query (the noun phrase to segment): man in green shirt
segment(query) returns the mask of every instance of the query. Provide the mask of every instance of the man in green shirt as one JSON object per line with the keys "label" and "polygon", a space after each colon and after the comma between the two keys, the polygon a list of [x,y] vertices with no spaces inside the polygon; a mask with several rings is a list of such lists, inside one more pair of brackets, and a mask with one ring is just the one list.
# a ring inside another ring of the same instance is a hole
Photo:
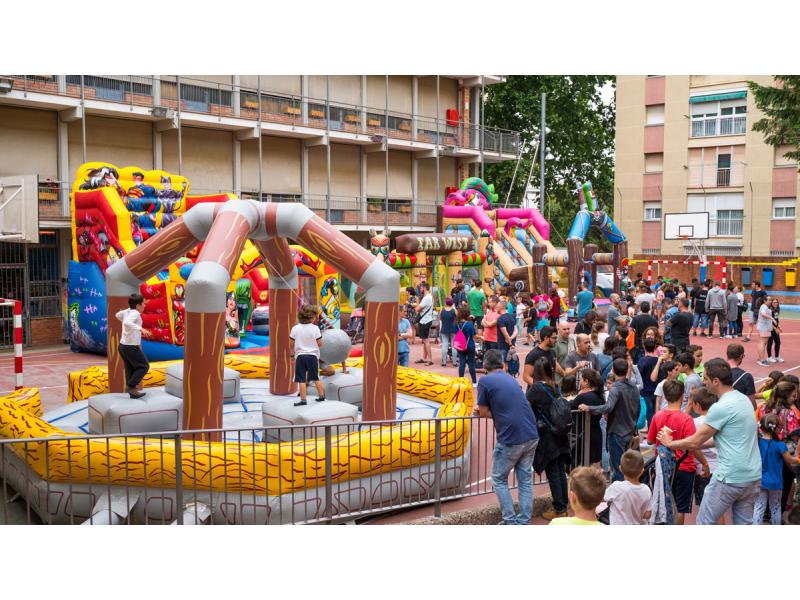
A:
{"label": "man in green shirt", "polygon": [[[570,327],[568,323],[564,322],[560,322],[558,325],[558,335],[555,347],[556,362],[561,368],[563,373],[567,357],[574,348],[570,349]],[[562,376],[556,368],[555,373],[556,384],[561,385]]]}
{"label": "man in green shirt", "polygon": [[467,299],[470,313],[475,319],[476,328],[481,328],[486,304],[486,296],[481,287],[480,282],[476,280],[467,295]]}
{"label": "man in green shirt", "polygon": [[674,450],[699,450],[707,440],[713,436],[718,456],[718,464],[705,491],[696,523],[700,525],[715,524],[730,508],[734,525],[752,524],[755,503],[760,490],[762,467],[758,442],[757,425],[749,398],[734,389],[730,366],[723,359],[715,358],[705,363],[704,380],[707,390],[720,398],[709,409],[705,421],[693,435],[677,441],[672,440],[670,432],[663,428],[658,435],[659,442]]}

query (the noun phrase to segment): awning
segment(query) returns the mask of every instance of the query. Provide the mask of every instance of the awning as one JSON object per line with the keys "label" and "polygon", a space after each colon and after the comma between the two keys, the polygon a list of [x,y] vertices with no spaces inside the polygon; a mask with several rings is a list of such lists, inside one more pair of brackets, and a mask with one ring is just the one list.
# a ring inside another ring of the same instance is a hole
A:
{"label": "awning", "polygon": [[695,96],[689,98],[689,103],[699,103],[708,102],[729,100],[746,98],[747,94],[746,89],[741,91]]}

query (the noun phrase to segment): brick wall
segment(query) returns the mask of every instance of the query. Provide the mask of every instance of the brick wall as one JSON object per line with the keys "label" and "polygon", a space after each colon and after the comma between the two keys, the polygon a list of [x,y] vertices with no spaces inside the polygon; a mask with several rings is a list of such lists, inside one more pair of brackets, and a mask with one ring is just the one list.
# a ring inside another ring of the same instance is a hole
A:
{"label": "brick wall", "polygon": [[59,344],[63,342],[62,321],[61,317],[54,317],[50,318],[43,318],[31,319],[30,323],[31,337],[31,344],[40,346],[44,345]]}
{"label": "brick wall", "polygon": [[[751,281],[757,281],[764,282],[764,269],[773,268],[773,285],[763,288],[769,293],[777,296],[782,303],[800,305],[800,286],[787,287],[785,277],[787,268],[800,272],[800,264],[792,265],[788,267],[776,265],[772,267],[765,265],[751,265]],[[653,281],[659,275],[671,278],[676,277],[681,281],[690,282],[692,278],[699,278],[700,265],[662,265],[652,264]],[[738,285],[742,280],[742,268],[748,268],[748,265],[738,265],[728,265],[727,272],[727,281]],[[731,257],[731,262],[742,263],[779,263],[774,257],[738,257]],[[629,274],[633,280],[640,271],[646,278],[647,268],[646,263],[637,263],[629,267]],[[664,260],[686,260],[685,256],[664,255],[657,258]],[[709,278],[716,278],[715,266],[709,266],[706,271]],[[652,258],[638,253],[634,258],[646,260]],[[798,295],[789,295],[781,292],[798,293]],[[715,260],[715,256],[708,259]]]}

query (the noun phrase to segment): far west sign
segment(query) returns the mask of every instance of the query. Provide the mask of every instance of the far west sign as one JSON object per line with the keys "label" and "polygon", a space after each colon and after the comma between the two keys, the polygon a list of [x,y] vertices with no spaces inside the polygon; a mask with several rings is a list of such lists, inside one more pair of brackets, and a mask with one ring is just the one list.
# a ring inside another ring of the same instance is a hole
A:
{"label": "far west sign", "polygon": [[396,248],[398,252],[410,254],[418,252],[423,252],[433,255],[437,255],[448,254],[455,251],[466,251],[474,249],[474,239],[470,236],[442,234],[432,234],[424,235],[406,234],[396,237]]}

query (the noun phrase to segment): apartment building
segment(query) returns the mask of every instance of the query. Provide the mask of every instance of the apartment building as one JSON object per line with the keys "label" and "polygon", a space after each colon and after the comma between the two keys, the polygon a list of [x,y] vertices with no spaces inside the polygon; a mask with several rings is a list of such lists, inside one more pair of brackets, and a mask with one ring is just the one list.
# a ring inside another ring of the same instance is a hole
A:
{"label": "apartment building", "polygon": [[444,200],[446,189],[469,175],[480,175],[484,164],[518,158],[519,133],[482,126],[482,89],[505,80],[499,76],[462,75],[446,76],[338,76],[192,75],[186,76],[0,75],[0,178],[34,174],[39,190],[27,198],[38,210],[39,244],[0,243],[0,297],[24,298],[28,317],[52,320],[27,325],[26,340],[60,337],[55,319],[61,315],[60,293],[70,255],[69,192],[77,166],[86,161],[104,161],[120,166],[136,165],[145,169],[162,169],[189,177],[192,194],[232,192],[242,197],[272,201],[300,201],[359,241],[366,243],[369,228],[387,226],[396,233],[435,230],[437,206]]}
{"label": "apartment building", "polygon": [[[683,257],[692,251],[690,245],[680,240],[664,240],[662,216],[668,213],[709,212],[709,239],[704,243],[708,256],[724,256],[733,262],[780,261],[797,255],[800,237],[796,216],[798,167],[783,156],[788,148],[775,148],[766,144],[761,134],[752,131],[752,124],[762,117],[747,86],[749,80],[765,85],[774,85],[772,76],[724,75],[692,75],[688,76],[618,76],[616,92],[617,109],[614,219],[629,238],[630,256]],[[774,286],[783,287],[782,274],[776,272]],[[759,278],[760,266],[748,272],[755,278]],[[734,279],[740,280],[741,270],[733,272]]]}

